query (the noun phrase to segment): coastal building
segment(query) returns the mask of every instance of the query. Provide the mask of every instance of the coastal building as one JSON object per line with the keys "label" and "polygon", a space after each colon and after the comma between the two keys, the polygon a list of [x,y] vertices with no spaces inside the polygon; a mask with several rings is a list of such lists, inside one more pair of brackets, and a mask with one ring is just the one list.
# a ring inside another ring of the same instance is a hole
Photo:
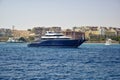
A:
{"label": "coastal building", "polygon": [[117,36],[120,36],[120,30],[117,31]]}
{"label": "coastal building", "polygon": [[100,35],[105,36],[106,28],[107,27],[99,27],[99,29]]}
{"label": "coastal building", "polygon": [[91,39],[90,38],[91,31],[85,31],[85,36],[87,39]]}
{"label": "coastal building", "polygon": [[[73,31],[78,31],[76,32],[82,31],[82,28],[80,27],[73,27]],[[84,31],[84,30],[83,29],[83,31]]]}
{"label": "coastal building", "polygon": [[30,31],[24,30],[14,30],[13,33],[14,37],[29,37],[31,33]]}
{"label": "coastal building", "polygon": [[94,35],[100,35],[100,33],[98,29],[99,28],[93,28],[95,29],[91,28],[90,31],[91,34]]}
{"label": "coastal building", "polygon": [[32,30],[33,34],[34,32],[36,36],[41,37],[43,35],[45,35],[46,31],[52,31],[57,32],[61,32],[61,27],[34,27]]}
{"label": "coastal building", "polygon": [[71,29],[65,29],[61,31],[68,31],[69,32],[73,30]]}
{"label": "coastal building", "polygon": [[89,39],[90,39],[91,36],[95,36],[96,37],[100,35],[99,27],[95,26],[90,26],[92,27],[87,26],[87,28],[89,28],[85,33],[86,38]]}
{"label": "coastal building", "polygon": [[7,41],[8,37],[12,36],[12,33],[10,29],[0,28],[0,42],[2,42]]}
{"label": "coastal building", "polygon": [[61,32],[61,27],[48,27],[51,29],[48,31],[60,32]]}
{"label": "coastal building", "polygon": [[82,32],[72,31],[68,30],[70,31],[67,30],[66,31],[62,31],[62,32],[65,36],[72,37],[74,39],[80,39],[81,37],[85,37],[85,34]]}
{"label": "coastal building", "polygon": [[90,35],[99,35],[100,34],[99,30],[97,26],[83,26],[79,27],[73,27],[73,30],[77,32],[81,32],[85,33],[85,36],[88,40],[90,37]]}
{"label": "coastal building", "polygon": [[113,28],[116,32],[117,36],[120,36],[120,28]]}
{"label": "coastal building", "polygon": [[12,31],[9,29],[1,28],[0,31],[0,37],[7,37],[12,36]]}
{"label": "coastal building", "polygon": [[108,36],[116,36],[117,34],[117,33],[115,29],[111,27],[107,28],[106,27],[105,35]]}
{"label": "coastal building", "polygon": [[80,26],[82,27],[73,27],[73,30],[79,32],[84,32],[89,31],[89,27],[85,26]]}
{"label": "coastal building", "polygon": [[44,27],[34,27],[32,30],[33,34],[34,33],[36,34],[34,35],[41,36],[43,35],[45,30],[44,31]]}
{"label": "coastal building", "polygon": [[73,27],[73,30],[79,32],[84,32],[85,33],[85,37],[89,39],[90,39],[90,36],[98,37],[101,36],[105,37],[106,36],[119,36],[120,34],[120,29],[111,27],[105,27],[99,26],[101,27],[95,26],[83,26],[79,27]]}

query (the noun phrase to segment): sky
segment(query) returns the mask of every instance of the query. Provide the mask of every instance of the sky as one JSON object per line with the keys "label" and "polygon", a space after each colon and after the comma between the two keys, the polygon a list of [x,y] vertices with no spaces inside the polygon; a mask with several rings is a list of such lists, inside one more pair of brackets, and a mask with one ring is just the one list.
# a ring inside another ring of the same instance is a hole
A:
{"label": "sky", "polygon": [[64,28],[62,29],[71,28],[77,26],[97,26],[116,27],[120,27],[120,0],[0,0],[0,28],[12,28],[13,24],[14,25],[16,29],[30,29],[34,27],[41,27],[46,26],[44,27],[58,26]]}

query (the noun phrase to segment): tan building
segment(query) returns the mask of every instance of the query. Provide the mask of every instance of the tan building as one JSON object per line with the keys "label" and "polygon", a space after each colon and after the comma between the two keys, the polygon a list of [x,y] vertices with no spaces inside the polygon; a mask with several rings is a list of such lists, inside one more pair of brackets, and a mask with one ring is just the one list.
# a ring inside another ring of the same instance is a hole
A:
{"label": "tan building", "polygon": [[100,35],[99,27],[88,27],[87,25],[87,28],[90,28],[86,30],[85,33],[85,37],[89,39],[90,37],[90,35],[96,35],[96,36]]}
{"label": "tan building", "polygon": [[117,31],[113,28],[112,27],[108,28],[105,32],[105,35],[108,36],[116,36],[117,35]]}
{"label": "tan building", "polygon": [[79,39],[84,37],[85,39],[85,34],[82,32],[70,31],[65,31],[61,32],[66,36],[71,37],[74,39]]}
{"label": "tan building", "polygon": [[30,31],[24,30],[15,30],[13,31],[12,32],[14,37],[29,37],[30,35]]}
{"label": "tan building", "polygon": [[90,31],[86,31],[85,34],[85,36],[88,40],[90,37]]}
{"label": "tan building", "polygon": [[120,36],[120,28],[113,28],[116,32],[117,36]]}
{"label": "tan building", "polygon": [[84,32],[85,33],[85,37],[88,38],[90,38],[90,35],[100,35],[100,32],[98,27],[96,26],[83,26],[79,27],[73,27],[73,30],[77,32]]}
{"label": "tan building", "polygon": [[90,27],[90,33],[94,35],[100,35],[99,28],[97,27]]}
{"label": "tan building", "polygon": [[34,27],[32,30],[33,33],[35,33],[35,35],[41,37],[42,35],[46,35],[44,34],[48,31],[61,32],[61,27]]}
{"label": "tan building", "polygon": [[48,31],[60,32],[61,32],[61,27],[48,27],[51,29]]}
{"label": "tan building", "polygon": [[73,30],[79,32],[84,32],[89,31],[89,27],[83,26],[79,27],[73,27]]}

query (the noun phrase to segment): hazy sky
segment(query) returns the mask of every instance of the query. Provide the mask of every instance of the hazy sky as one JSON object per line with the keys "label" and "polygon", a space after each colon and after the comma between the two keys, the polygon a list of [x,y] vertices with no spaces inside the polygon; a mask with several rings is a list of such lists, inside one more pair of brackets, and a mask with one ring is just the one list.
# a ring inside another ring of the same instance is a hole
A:
{"label": "hazy sky", "polygon": [[0,28],[11,28],[13,24],[17,29],[25,29],[32,28],[38,26],[60,26],[63,28],[71,28],[75,26],[107,26],[120,27],[120,0],[0,0]]}

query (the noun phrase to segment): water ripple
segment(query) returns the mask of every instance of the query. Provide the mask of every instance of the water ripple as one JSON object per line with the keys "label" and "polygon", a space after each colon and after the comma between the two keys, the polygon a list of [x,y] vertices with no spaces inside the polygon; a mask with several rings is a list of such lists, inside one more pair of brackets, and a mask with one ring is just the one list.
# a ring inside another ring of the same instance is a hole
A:
{"label": "water ripple", "polygon": [[0,43],[0,80],[119,80],[120,78],[120,53],[119,55],[120,49],[120,45],[114,45],[106,46],[103,44],[84,44],[78,48],[29,48],[25,45],[27,44],[14,44]]}

